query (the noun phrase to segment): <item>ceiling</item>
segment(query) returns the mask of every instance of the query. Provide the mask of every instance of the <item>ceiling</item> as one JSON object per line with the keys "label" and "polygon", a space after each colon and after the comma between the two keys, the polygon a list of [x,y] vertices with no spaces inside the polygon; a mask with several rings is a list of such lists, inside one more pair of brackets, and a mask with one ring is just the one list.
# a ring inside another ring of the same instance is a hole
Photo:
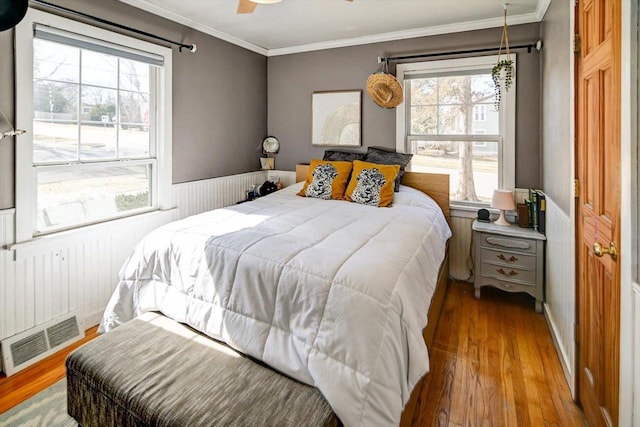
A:
{"label": "ceiling", "polygon": [[[506,0],[355,0],[351,2],[343,0],[283,0],[279,3],[258,6],[253,14],[236,14],[237,0],[120,0],[120,1],[159,15],[259,53],[270,56],[383,41],[501,26],[503,21],[503,5]],[[508,25],[541,21],[551,0],[508,0]]]}

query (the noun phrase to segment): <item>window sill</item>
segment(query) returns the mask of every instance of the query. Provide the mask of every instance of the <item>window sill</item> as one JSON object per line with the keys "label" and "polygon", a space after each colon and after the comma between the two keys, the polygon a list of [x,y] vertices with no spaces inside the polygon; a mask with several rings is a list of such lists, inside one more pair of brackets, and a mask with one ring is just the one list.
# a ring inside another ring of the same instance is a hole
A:
{"label": "window sill", "polygon": [[174,216],[177,212],[177,208],[162,210],[155,210],[151,212],[143,213],[76,228],[52,233],[35,237],[29,240],[6,245],[3,249],[14,252],[14,260],[24,259],[41,253],[55,251],[65,246],[79,242],[84,242],[93,238],[98,238],[121,227],[139,227],[151,222],[158,223],[169,222],[174,219]]}

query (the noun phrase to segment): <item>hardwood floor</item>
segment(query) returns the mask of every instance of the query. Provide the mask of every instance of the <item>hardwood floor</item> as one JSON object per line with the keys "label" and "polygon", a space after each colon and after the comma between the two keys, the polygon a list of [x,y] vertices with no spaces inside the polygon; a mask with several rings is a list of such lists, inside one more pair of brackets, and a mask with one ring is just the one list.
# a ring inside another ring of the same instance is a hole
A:
{"label": "hardwood floor", "polygon": [[473,285],[465,283],[452,282],[447,293],[430,354],[431,371],[420,394],[418,418],[413,420],[413,426],[584,426],[582,411],[572,400],[544,315],[535,313],[533,297],[523,294],[511,294],[489,287],[483,287],[480,301],[473,298]]}
{"label": "hardwood floor", "polygon": [[[473,299],[473,286],[465,283],[452,282],[447,294],[431,352],[431,371],[421,392],[419,417],[414,419],[413,427],[442,426],[584,426],[582,412],[572,400],[548,329],[543,315],[535,313],[533,298],[523,294],[509,294],[488,287],[482,288],[482,300]],[[9,378],[0,377],[0,414],[64,377],[64,361],[67,355],[77,344]],[[86,342],[96,336],[96,329],[87,330]]]}
{"label": "hardwood floor", "polygon": [[63,378],[66,374],[64,362],[69,353],[83,344],[89,341],[97,336],[97,327],[92,327],[85,332],[85,338],[14,375],[10,377],[0,376],[0,414],[8,410],[41,391]]}

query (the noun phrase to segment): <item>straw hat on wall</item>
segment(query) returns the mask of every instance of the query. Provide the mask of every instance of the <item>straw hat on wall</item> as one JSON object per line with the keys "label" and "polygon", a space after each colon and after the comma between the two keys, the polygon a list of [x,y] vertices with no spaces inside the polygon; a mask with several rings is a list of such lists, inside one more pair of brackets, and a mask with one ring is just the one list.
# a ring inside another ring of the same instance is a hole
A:
{"label": "straw hat on wall", "polygon": [[393,108],[400,104],[403,100],[403,88],[394,76],[385,72],[377,72],[369,76],[367,80],[366,87],[367,92],[374,102],[378,105],[384,108]]}

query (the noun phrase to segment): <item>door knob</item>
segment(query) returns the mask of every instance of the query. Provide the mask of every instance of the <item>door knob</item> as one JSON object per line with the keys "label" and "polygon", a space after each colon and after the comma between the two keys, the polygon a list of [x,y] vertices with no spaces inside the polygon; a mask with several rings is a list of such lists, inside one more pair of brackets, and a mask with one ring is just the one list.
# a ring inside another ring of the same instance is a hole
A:
{"label": "door knob", "polygon": [[613,260],[616,260],[618,255],[616,245],[612,242],[610,242],[608,247],[603,247],[600,243],[596,242],[593,245],[593,250],[594,254],[598,257],[602,257],[605,254],[609,254]]}

